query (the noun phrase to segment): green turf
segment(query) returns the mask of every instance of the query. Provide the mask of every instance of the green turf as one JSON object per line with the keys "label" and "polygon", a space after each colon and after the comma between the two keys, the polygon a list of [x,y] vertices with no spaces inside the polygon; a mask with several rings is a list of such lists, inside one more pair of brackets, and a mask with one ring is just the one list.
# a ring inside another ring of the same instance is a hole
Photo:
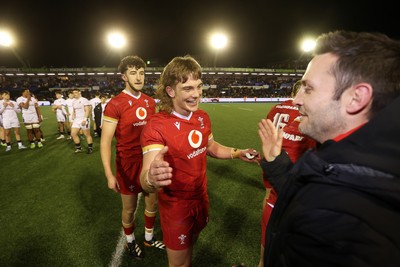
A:
{"label": "green turf", "polygon": [[[45,119],[42,126],[46,140],[42,149],[34,149],[18,150],[14,140],[12,152],[6,153],[1,146],[0,158],[0,266],[109,266],[121,231],[120,204],[119,195],[108,189],[103,171],[99,153],[99,138],[94,137],[94,153],[90,155],[84,154],[74,154],[73,142],[65,139],[57,141],[57,125],[55,116],[49,107],[41,107]],[[260,225],[262,199],[264,194],[260,168],[256,165],[245,163],[238,160],[220,160],[208,158],[208,171],[210,203],[210,220],[208,226],[203,230],[195,247],[192,266],[230,266],[244,261],[250,266],[256,266],[258,262],[261,230]],[[257,133],[257,122],[266,116],[272,104],[260,103],[211,104],[200,104],[210,114],[215,140],[225,145],[241,148],[253,147],[260,150],[260,142]],[[139,261],[132,260],[124,253],[120,266],[168,266],[165,252],[145,248],[146,259]],[[143,241],[143,200],[138,208],[136,237],[138,241]],[[24,144],[28,146],[24,126],[20,126]],[[156,234],[161,236],[157,219]],[[82,141],[84,149],[87,144]]]}

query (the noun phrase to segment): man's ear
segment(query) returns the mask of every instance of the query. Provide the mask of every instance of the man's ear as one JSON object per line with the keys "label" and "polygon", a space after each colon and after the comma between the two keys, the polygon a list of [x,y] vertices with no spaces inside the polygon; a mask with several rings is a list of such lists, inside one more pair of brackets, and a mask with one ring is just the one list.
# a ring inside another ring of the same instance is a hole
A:
{"label": "man's ear", "polygon": [[172,98],[175,97],[175,92],[171,86],[167,86],[165,90],[166,90],[167,94]]}
{"label": "man's ear", "polygon": [[122,74],[121,77],[123,80],[123,81],[127,82],[128,80],[127,76],[124,74]]}
{"label": "man's ear", "polygon": [[372,96],[373,90],[371,85],[367,83],[361,83],[353,86],[348,90],[350,90],[349,101],[347,105],[346,106],[346,111],[351,114],[353,114],[358,113],[367,108],[371,105],[372,101]]}

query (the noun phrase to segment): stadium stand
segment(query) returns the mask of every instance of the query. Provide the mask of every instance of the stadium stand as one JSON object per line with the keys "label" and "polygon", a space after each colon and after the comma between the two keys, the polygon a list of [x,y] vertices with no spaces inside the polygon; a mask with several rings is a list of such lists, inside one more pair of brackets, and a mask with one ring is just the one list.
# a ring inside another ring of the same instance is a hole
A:
{"label": "stadium stand", "polygon": [[[0,90],[6,90],[10,91],[12,99],[18,97],[23,87],[27,87],[37,96],[39,100],[53,102],[54,98],[53,90],[58,89],[65,91],[71,88],[78,88],[83,89],[83,96],[90,98],[97,90],[108,95],[116,94],[125,87],[117,70],[112,68],[48,68],[31,69],[21,68],[0,68]],[[203,68],[203,98],[269,98],[276,97],[281,98],[290,96],[292,86],[303,74],[305,70],[291,69],[266,69],[244,68]],[[157,81],[162,71],[161,67],[159,68],[149,68],[146,72],[146,76],[144,92],[153,97],[157,85]]]}

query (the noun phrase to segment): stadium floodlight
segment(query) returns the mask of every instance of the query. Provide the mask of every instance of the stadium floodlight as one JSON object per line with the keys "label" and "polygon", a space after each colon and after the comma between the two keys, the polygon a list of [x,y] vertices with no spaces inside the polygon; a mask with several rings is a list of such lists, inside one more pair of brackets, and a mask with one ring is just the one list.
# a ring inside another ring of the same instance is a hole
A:
{"label": "stadium floodlight", "polygon": [[227,44],[227,40],[228,42],[226,35],[220,33],[216,33],[211,36],[211,44],[214,49],[219,50],[225,48]]}
{"label": "stadium floodlight", "polygon": [[302,51],[307,53],[313,51],[315,47],[316,43],[314,39],[308,38],[306,39],[304,39],[301,43],[301,49]]}
{"label": "stadium floodlight", "polygon": [[115,32],[108,34],[108,38],[107,36],[108,42],[112,47],[117,48],[121,48],[125,46],[126,42],[126,40],[123,34]]}
{"label": "stadium floodlight", "polygon": [[15,41],[13,37],[8,31],[4,30],[0,30],[0,46],[8,47],[13,53],[22,65],[23,67],[27,67],[27,65],[15,48]]}
{"label": "stadium floodlight", "polygon": [[304,66],[306,63],[306,62],[310,60],[310,57],[316,45],[316,43],[315,38],[309,36],[301,38],[298,44],[301,52],[298,58],[295,62],[295,67],[296,69],[300,68],[304,68]]}
{"label": "stadium floodlight", "polygon": [[211,46],[215,51],[213,66],[215,69],[217,60],[218,54],[218,52],[226,47],[228,43],[228,39],[226,35],[222,33],[212,33],[210,37],[210,44]]}
{"label": "stadium floodlight", "polygon": [[12,36],[6,31],[0,31],[0,45],[3,46],[8,47],[12,46],[14,42]]}

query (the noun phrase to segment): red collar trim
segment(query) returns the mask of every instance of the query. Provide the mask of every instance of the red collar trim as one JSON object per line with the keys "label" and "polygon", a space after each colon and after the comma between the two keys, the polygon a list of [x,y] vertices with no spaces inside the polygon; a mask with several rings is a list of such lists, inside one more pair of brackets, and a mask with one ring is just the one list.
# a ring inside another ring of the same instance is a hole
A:
{"label": "red collar trim", "polygon": [[359,126],[345,133],[341,134],[334,138],[332,139],[337,142],[341,140],[350,135],[359,129],[363,126],[366,125],[364,124],[366,123],[362,124]]}

